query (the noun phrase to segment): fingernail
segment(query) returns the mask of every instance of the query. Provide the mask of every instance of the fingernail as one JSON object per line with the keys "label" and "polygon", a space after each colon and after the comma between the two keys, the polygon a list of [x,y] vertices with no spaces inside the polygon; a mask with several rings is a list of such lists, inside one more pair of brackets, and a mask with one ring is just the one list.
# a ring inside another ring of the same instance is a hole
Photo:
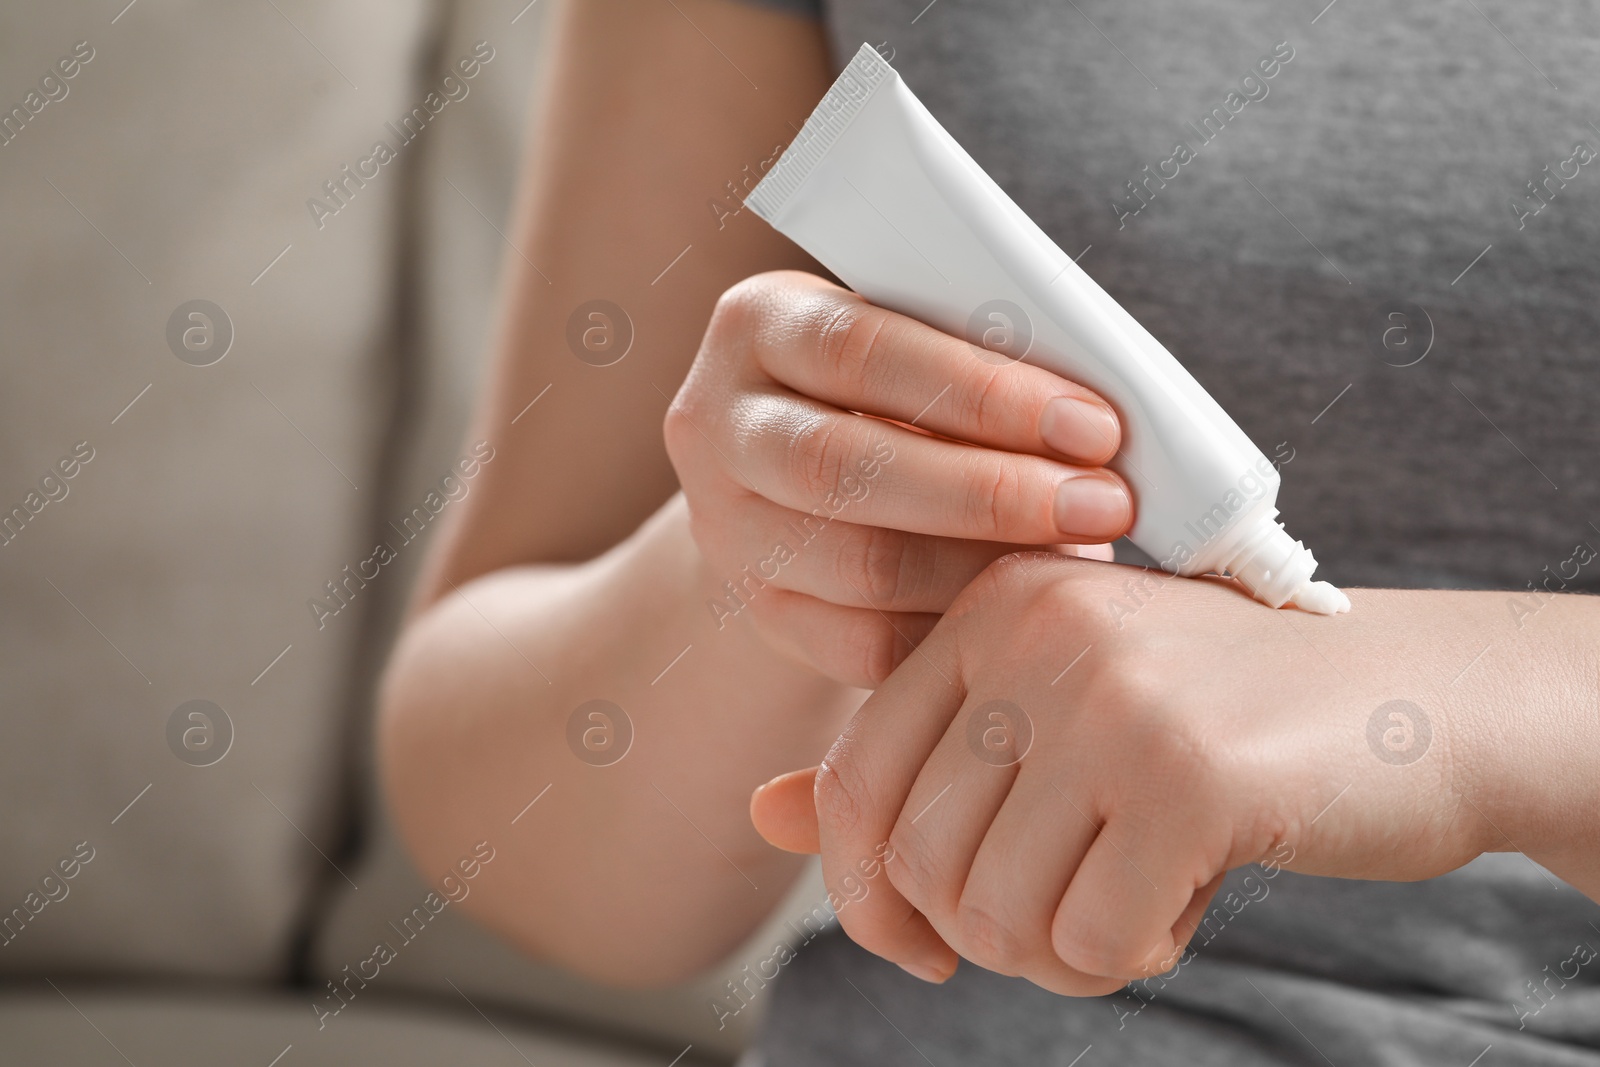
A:
{"label": "fingernail", "polygon": [[1069,478],[1057,488],[1054,505],[1056,525],[1062,533],[1071,537],[1108,539],[1123,532],[1129,524],[1132,516],[1131,501],[1126,490],[1118,480],[1099,474],[1083,474]]}
{"label": "fingernail", "polygon": [[1059,453],[1088,461],[1102,459],[1112,454],[1119,439],[1119,429],[1116,417],[1110,408],[1098,402],[1066,397],[1057,397],[1047,402],[1041,414],[1039,432],[1045,444]]}
{"label": "fingernail", "polygon": [[899,963],[901,969],[919,979],[932,984],[941,984],[947,980],[948,976],[931,967],[912,963]]}

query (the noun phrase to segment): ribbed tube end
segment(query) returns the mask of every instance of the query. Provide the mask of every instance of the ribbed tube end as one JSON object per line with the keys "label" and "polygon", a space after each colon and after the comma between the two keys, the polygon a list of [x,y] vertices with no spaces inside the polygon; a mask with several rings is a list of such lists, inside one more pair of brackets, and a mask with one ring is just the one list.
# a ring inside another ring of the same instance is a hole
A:
{"label": "ribbed tube end", "polygon": [[1350,611],[1350,601],[1340,590],[1328,583],[1311,580],[1318,564],[1312,552],[1286,532],[1281,524],[1264,518],[1241,542],[1239,551],[1224,569],[1261,602],[1276,609],[1288,604],[1316,614],[1335,614]]}

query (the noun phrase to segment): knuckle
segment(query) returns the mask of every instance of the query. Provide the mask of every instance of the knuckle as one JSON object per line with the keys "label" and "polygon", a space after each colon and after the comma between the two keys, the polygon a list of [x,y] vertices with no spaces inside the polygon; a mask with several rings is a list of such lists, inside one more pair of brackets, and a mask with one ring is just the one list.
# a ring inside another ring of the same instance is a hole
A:
{"label": "knuckle", "polygon": [[1030,941],[1017,931],[1014,924],[992,909],[975,903],[964,896],[956,909],[955,924],[961,954],[980,966],[1004,974],[1015,975],[1024,967],[1032,954],[1028,947]]}
{"label": "knuckle", "polygon": [[954,902],[945,898],[951,896],[946,886],[948,878],[940,865],[931,861],[928,844],[917,828],[903,817],[896,824],[888,839],[896,858],[894,864],[886,868],[891,885],[914,907],[932,919],[947,915]]}
{"label": "knuckle", "polygon": [[1058,634],[1067,631],[1107,653],[1144,651],[1144,642],[1140,635],[1120,632],[1114,601],[1116,592],[1104,579],[1111,568],[1100,568],[1051,554],[1037,554],[1023,565],[1031,564],[1033,569],[1025,575],[1019,575],[1014,603],[1020,602],[1023,610],[1019,613],[1025,624],[1037,628],[1038,632]]}
{"label": "knuckle", "polygon": [[867,783],[855,761],[847,755],[834,752],[820,766],[815,780],[814,797],[819,823],[839,831],[852,829],[860,824],[872,809]]}
{"label": "knuckle", "polygon": [[1015,415],[1015,405],[1007,396],[1005,373],[1008,368],[980,363],[974,379],[963,392],[960,400],[962,424],[972,435],[986,440],[1009,437],[1004,431]]}
{"label": "knuckle", "polygon": [[876,367],[886,364],[881,350],[887,339],[885,329],[889,319],[883,312],[868,305],[841,301],[826,317],[820,327],[819,346],[821,365],[846,395],[861,395]]}
{"label": "knuckle", "polygon": [[958,594],[950,609],[951,614],[963,616],[997,603],[1012,603],[1014,593],[1023,588],[1027,577],[1037,571],[1038,565],[1032,552],[1012,552],[1001,556],[991,562]]}
{"label": "knuckle", "polygon": [[994,560],[986,569],[984,573],[987,580],[995,585],[995,592],[1007,592],[1026,584],[1038,570],[1037,552],[1017,551],[1008,553]]}
{"label": "knuckle", "polygon": [[852,529],[846,537],[838,558],[840,576],[856,591],[868,600],[869,607],[894,607],[901,598],[904,586],[904,571],[909,537],[901,531],[881,527],[863,526]]}
{"label": "knuckle", "polygon": [[1099,623],[1105,621],[1105,601],[1108,595],[1095,574],[1086,568],[1068,564],[1058,569],[1051,579],[1040,587],[1039,593],[1043,602],[1042,606],[1050,624],[1070,623],[1076,626],[1093,628]]}
{"label": "knuckle", "polygon": [[767,306],[767,291],[770,286],[769,280],[760,274],[742,280],[729,287],[718,297],[709,320],[705,337],[708,344],[721,346],[732,340],[744,341],[756,336]]}
{"label": "knuckle", "polygon": [[818,501],[835,490],[849,469],[850,436],[841,420],[823,416],[815,418],[792,435],[788,452],[791,477],[808,498]]}
{"label": "knuckle", "polygon": [[991,453],[974,451],[972,467],[966,480],[966,490],[960,497],[961,518],[976,537],[993,540],[1014,540],[1008,534],[1015,531],[1018,518],[1023,515],[1027,494],[1026,478],[1019,466],[1008,458]]}
{"label": "knuckle", "polygon": [[[1015,663],[1024,670],[1029,661],[1021,650],[1035,646],[1054,647],[1069,633],[1076,648],[1119,647],[1122,641],[1105,640],[1113,628],[1104,613],[1104,599],[1088,566],[1047,551],[1017,551],[995,558],[956,595],[944,614],[958,623],[955,635],[958,656],[964,658],[970,653],[978,663],[996,659],[986,622],[1001,614],[1008,631],[1014,634]],[[1095,659],[1073,669],[1075,684],[1102,655],[1097,651]]]}

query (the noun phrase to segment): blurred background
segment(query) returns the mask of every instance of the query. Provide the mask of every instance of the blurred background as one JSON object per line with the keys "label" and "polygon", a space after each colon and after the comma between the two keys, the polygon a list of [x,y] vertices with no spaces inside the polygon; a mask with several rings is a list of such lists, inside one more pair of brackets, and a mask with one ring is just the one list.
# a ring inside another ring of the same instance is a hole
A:
{"label": "blurred background", "polygon": [[731,1062],[762,1003],[729,1019],[711,1008],[771,933],[694,987],[649,994],[597,989],[522,959],[473,926],[411,870],[382,817],[369,758],[372,687],[445,494],[429,497],[464,454],[463,431],[486,351],[501,260],[513,254],[506,221],[539,67],[545,0],[262,0],[238,4],[114,0],[93,4],[11,4],[0,10],[0,334],[5,372],[0,397],[0,738],[0,1062],[72,1064],[486,1064],[683,1064]]}

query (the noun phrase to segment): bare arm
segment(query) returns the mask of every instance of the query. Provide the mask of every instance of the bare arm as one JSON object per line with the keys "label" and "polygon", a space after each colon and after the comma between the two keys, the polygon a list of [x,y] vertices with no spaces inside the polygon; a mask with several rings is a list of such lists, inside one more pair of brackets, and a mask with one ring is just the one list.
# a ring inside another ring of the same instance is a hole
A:
{"label": "bare arm", "polygon": [[[497,449],[430,556],[411,621],[390,665],[381,705],[380,758],[394,813],[415,858],[427,869],[447,865],[484,835],[503,843],[494,877],[474,892],[467,907],[522,948],[605,980],[636,985],[672,980],[715,961],[768,912],[799,868],[758,840],[745,813],[750,790],[770,775],[822,753],[859,696],[773,653],[742,624],[717,629],[705,602],[717,594],[691,539],[661,437],[662,416],[689,366],[717,295],[738,279],[768,268],[807,265],[800,254],[746,212],[720,223],[708,202],[737,205],[726,189],[789,140],[829,80],[821,30],[805,21],[719,0],[587,0],[556,12],[540,113],[512,236],[494,364],[472,433]],[[566,744],[568,715],[595,697],[625,708],[637,735],[626,758],[604,769],[581,762]],[[634,329],[632,348],[621,362],[602,369],[579,360],[565,339],[569,314],[596,297],[625,308]],[[551,791],[515,823],[509,823],[547,784]]]}
{"label": "bare arm", "polygon": [[[496,879],[471,897],[479,916],[527,949],[601,978],[634,983],[673,980],[716,960],[768,912],[795,872],[794,860],[764,847],[749,825],[746,802],[752,788],[795,762],[819,758],[861,696],[888,676],[976,574],[1016,547],[1103,544],[1123,533],[1132,517],[1129,491],[1103,464],[1119,440],[1115,412],[1091,391],[1030,365],[975,358],[973,347],[798,270],[760,271],[799,257],[749,214],[723,219],[824,89],[827,71],[815,26],[715,0],[613,6],[597,2],[563,11],[528,199],[523,208],[501,349],[476,432],[498,449],[431,565],[385,687],[380,751],[395,813],[418,859],[435,867],[516,817]],[[569,346],[572,309],[598,297],[625,308],[636,338],[622,361],[600,368]],[[580,741],[625,735],[635,733],[626,755],[605,767]],[[548,785],[550,797],[531,815],[522,811]]]}
{"label": "bare arm", "polygon": [[[810,22],[728,0],[582,0],[553,12],[545,70],[512,231],[517,250],[505,255],[502,309],[492,367],[472,431],[500,450],[430,558],[416,606],[427,607],[457,584],[505,567],[536,561],[578,563],[627,537],[677,489],[662,441],[662,417],[694,356],[714,303],[723,290],[752,273],[786,267],[816,269],[811,260],[747,211],[720,221],[709,204],[737,205],[736,188],[794,134],[830,81],[821,29]],[[592,367],[573,354],[566,335],[570,315],[595,298],[618,304],[632,321],[633,348],[613,367]],[[522,409],[549,386],[536,408]]]}

